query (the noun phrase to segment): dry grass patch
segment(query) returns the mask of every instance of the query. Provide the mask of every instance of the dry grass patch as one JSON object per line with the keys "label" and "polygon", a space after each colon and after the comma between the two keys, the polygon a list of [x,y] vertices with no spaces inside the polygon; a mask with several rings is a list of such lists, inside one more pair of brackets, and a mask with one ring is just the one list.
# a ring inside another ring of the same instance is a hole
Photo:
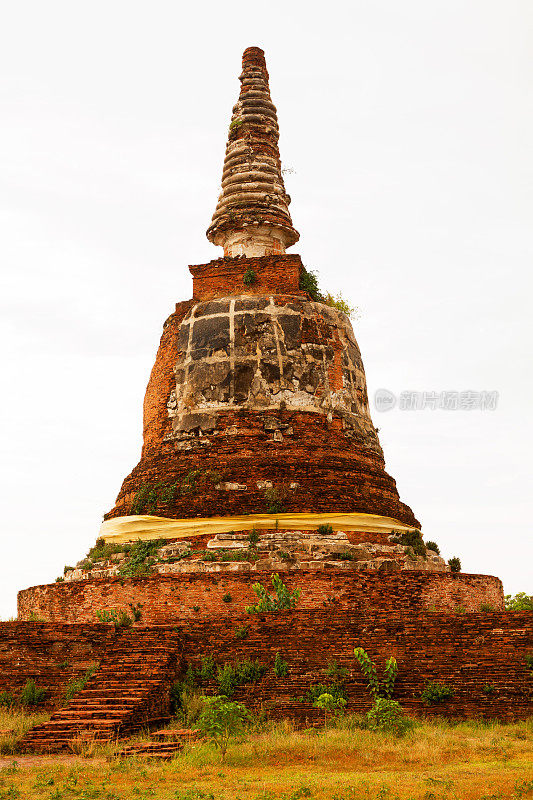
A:
{"label": "dry grass patch", "polygon": [[94,758],[69,764],[50,757],[44,766],[31,766],[24,756],[16,757],[19,763],[0,770],[0,799],[63,800],[124,800],[134,798],[151,798],[155,800],[313,800],[520,800],[533,797],[533,724],[525,722],[510,725],[465,723],[457,725],[431,722],[421,724],[401,739],[356,728],[354,718],[347,718],[328,730],[296,730],[290,722],[272,723],[230,744],[225,765],[220,762],[220,753],[208,744],[189,745],[170,762],[143,761],[137,758],[115,759],[113,746],[96,746]]}
{"label": "dry grass patch", "polygon": [[33,727],[46,721],[50,718],[50,714],[42,712],[36,713],[32,713],[16,709],[0,709],[0,755],[9,755],[16,752],[17,744],[26,732]]}

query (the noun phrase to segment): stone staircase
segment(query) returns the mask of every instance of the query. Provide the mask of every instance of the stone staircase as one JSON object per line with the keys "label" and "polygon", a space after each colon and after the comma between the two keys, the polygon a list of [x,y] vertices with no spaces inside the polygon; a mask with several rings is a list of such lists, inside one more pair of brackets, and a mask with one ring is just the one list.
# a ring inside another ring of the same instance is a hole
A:
{"label": "stone staircase", "polygon": [[149,728],[168,721],[170,712],[169,688],[180,671],[182,646],[179,635],[171,628],[165,627],[118,630],[112,645],[107,650],[98,669],[84,689],[77,693],[67,705],[55,712],[49,721],[33,728],[24,736],[19,745],[20,751],[47,753],[72,750],[76,742],[91,741],[106,742],[127,736],[143,728]]}

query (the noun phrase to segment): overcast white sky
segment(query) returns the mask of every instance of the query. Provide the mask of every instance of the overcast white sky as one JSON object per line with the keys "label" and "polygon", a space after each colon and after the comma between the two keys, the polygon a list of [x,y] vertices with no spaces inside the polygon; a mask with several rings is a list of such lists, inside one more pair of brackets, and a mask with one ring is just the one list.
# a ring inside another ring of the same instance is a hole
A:
{"label": "overcast white sky", "polygon": [[203,263],[222,253],[204,238],[218,194],[227,128],[238,93],[241,52],[249,44],[264,47],[281,128],[281,149],[294,221],[302,240],[293,248],[320,276],[322,287],[341,292],[363,311],[355,329],[366,367],[370,396],[380,387],[394,391],[499,391],[496,411],[373,411],[390,473],[396,478],[401,496],[422,522],[425,538],[438,541],[445,558],[459,554],[465,571],[500,575],[507,592],[533,591],[531,531],[531,288],[533,188],[533,119],[532,96],[533,7],[528,0],[352,0],[348,3],[270,2],[267,6],[244,2],[24,2],[2,4],[0,36],[1,493],[0,617],[14,615],[17,589],[50,581],[83,556],[96,537],[101,520],[140,454],[142,399],[165,317],[193,290],[187,264]]}

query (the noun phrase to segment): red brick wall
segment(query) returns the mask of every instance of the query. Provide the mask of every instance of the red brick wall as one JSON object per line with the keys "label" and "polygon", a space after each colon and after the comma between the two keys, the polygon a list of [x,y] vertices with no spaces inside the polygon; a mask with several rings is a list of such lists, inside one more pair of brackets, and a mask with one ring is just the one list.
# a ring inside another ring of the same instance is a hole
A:
{"label": "red brick wall", "polygon": [[[249,294],[287,293],[306,297],[307,295],[299,289],[300,272],[303,268],[300,255],[274,255],[255,258],[237,257],[224,257],[202,265],[189,266],[190,271],[193,276],[193,297],[195,301],[211,299],[230,295]],[[248,287],[243,280],[244,275],[250,268],[256,273],[257,281]]]}
{"label": "red brick wall", "polygon": [[[361,645],[368,652],[381,674],[386,658],[393,655],[398,661],[399,672],[394,696],[410,713],[452,717],[496,717],[507,720],[525,718],[533,713],[533,677],[525,662],[526,653],[533,653],[533,616],[532,612],[455,614],[404,612],[374,614],[330,609],[316,612],[300,611],[263,615],[259,618],[190,622],[183,625],[184,657],[189,663],[198,664],[203,656],[212,655],[218,664],[244,658],[257,658],[270,667],[260,683],[238,688],[234,698],[269,711],[270,715],[318,719],[321,713],[299,700],[313,684],[332,682],[325,671],[332,660],[350,672],[345,684],[348,698],[347,711],[364,712],[371,707],[365,681],[354,658],[354,648]],[[425,706],[419,696],[428,680],[444,683],[454,690],[454,697],[441,705]],[[278,679],[271,668],[277,651],[288,664],[288,676]],[[235,638],[235,630],[244,622],[250,626],[244,640]],[[214,681],[205,685],[215,692],[218,684]],[[495,689],[490,695],[483,690],[490,684]]]}
{"label": "red brick wall", "polygon": [[179,326],[184,317],[193,304],[193,300],[180,303],[176,305],[176,312],[169,317],[165,323],[154,365],[152,369],[144,400],[143,411],[143,447],[149,449],[163,440],[170,430],[170,422],[167,409],[167,404],[170,393],[175,387],[175,380],[174,369],[177,359]]}
{"label": "red brick wall", "polygon": [[[257,489],[257,481],[271,481],[277,484],[299,484],[288,492],[284,500],[284,510],[289,511],[320,513],[353,511],[382,514],[414,526],[419,525],[410,508],[400,502],[394,479],[385,472],[383,455],[366,447],[364,442],[348,439],[341,427],[343,422],[335,418],[330,424],[325,417],[314,413],[284,410],[277,414],[293,431],[280,442],[274,440],[272,434],[264,430],[265,419],[270,415],[239,410],[217,414],[217,430],[208,436],[210,447],[192,440],[190,450],[183,450],[173,441],[158,441],[155,446],[144,445],[142,460],[124,480],[114,508],[105,515],[105,519],[129,514],[135,493],[145,484],[179,484],[190,470],[214,471],[223,474],[223,480],[246,485],[246,490],[224,492],[207,483],[198,485],[198,491],[177,496],[173,501],[157,508],[157,515],[175,518],[229,516],[264,512],[267,508],[264,491]],[[234,427],[239,430],[239,435],[227,435],[226,431]],[[163,409],[166,399],[157,408]]]}
{"label": "red brick wall", "polygon": [[[232,617],[257,599],[250,586],[257,581],[270,585],[270,573],[219,573],[187,574],[126,579],[102,579],[44,585],[22,590],[18,595],[19,619],[28,619],[32,611],[50,621],[67,622],[96,622],[95,611],[108,608],[127,609],[127,603],[143,603],[143,624],[167,624],[204,617]],[[387,573],[326,570],[322,572],[304,571],[283,573],[283,580],[290,589],[300,588],[299,608],[368,611],[418,611],[422,609],[453,610],[460,606],[469,611],[479,610],[481,603],[487,603],[497,609],[503,609],[503,593],[501,581],[491,576],[465,574],[418,572]],[[227,594],[232,598],[228,603],[223,600]]]}
{"label": "red brick wall", "polygon": [[58,621],[52,625],[40,623],[16,622],[0,623],[0,692],[7,691],[18,695],[28,679],[33,679],[38,687],[48,689],[43,708],[55,705],[69,681],[82,676],[90,665],[101,660],[107,647],[115,639],[115,631],[111,626],[99,624],[86,625],[80,624],[62,624]]}
{"label": "red brick wall", "polygon": [[[252,707],[267,709],[272,716],[290,716],[301,720],[318,718],[319,712],[300,700],[313,684],[331,682],[326,671],[331,660],[349,672],[345,682],[349,711],[365,712],[370,705],[366,684],[355,661],[353,647],[364,646],[381,673],[386,658],[394,654],[398,662],[399,672],[394,695],[410,713],[459,717],[497,717],[502,719],[525,718],[533,713],[533,682],[524,657],[533,651],[533,614],[529,612],[508,612],[453,614],[421,612],[411,608],[374,613],[359,608],[345,612],[334,606],[313,611],[301,610],[256,616],[240,615],[198,620],[182,620],[181,625],[157,628],[157,636],[170,645],[175,639],[185,669],[189,664],[198,665],[204,656],[212,656],[217,664],[248,658],[258,659],[269,668],[259,683],[238,688],[234,696]],[[50,686],[52,699],[58,700],[70,677],[79,675],[92,660],[102,660],[112,644],[119,664],[121,641],[130,654],[136,640],[136,630],[115,632],[113,626],[18,623],[0,623],[0,690],[19,691],[28,678],[34,678],[39,686]],[[425,707],[419,697],[427,680],[443,682],[454,690],[454,697],[442,705]],[[272,668],[277,651],[288,664],[288,675],[278,679]],[[148,627],[138,628],[139,650],[152,630]],[[249,628],[245,639],[235,637],[236,630],[244,625]],[[217,691],[216,680],[202,685],[206,691]],[[68,660],[69,669],[60,665]]]}

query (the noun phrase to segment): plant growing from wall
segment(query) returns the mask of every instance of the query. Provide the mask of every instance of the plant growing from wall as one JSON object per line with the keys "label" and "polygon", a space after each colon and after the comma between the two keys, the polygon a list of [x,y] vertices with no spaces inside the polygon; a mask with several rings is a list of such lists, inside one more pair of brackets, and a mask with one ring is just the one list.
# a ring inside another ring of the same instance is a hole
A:
{"label": "plant growing from wall", "polygon": [[284,505],[288,492],[286,486],[281,486],[279,487],[273,487],[266,489],[264,494],[265,500],[265,512],[269,514],[276,514],[285,512],[285,505]]}
{"label": "plant growing from wall", "polygon": [[411,530],[400,533],[397,533],[389,539],[394,543],[401,544],[411,548],[414,554],[418,555],[425,558],[426,556],[426,546],[423,541],[421,533],[419,530]]}
{"label": "plant growing from wall", "polygon": [[322,301],[323,297],[318,286],[318,279],[315,271],[308,270],[304,267],[300,272],[299,281],[299,286],[300,290],[307,292],[313,301],[318,302]]}
{"label": "plant growing from wall", "polygon": [[329,292],[322,298],[322,302],[329,306],[334,308],[349,317],[355,320],[360,314],[359,307],[350,305],[346,300],[340,291],[335,296]]}
{"label": "plant growing from wall", "polygon": [[227,696],[220,695],[215,697],[201,697],[204,706],[197,723],[199,729],[209,738],[216,748],[220,750],[223,762],[224,762],[229,743],[232,738],[243,733],[247,724],[250,720],[250,714],[243,704],[229,701]]}
{"label": "plant growing from wall", "polygon": [[426,705],[431,705],[440,704],[445,702],[453,697],[455,693],[453,688],[443,683],[435,681],[426,681],[425,687],[421,693],[421,698]]}
{"label": "plant growing from wall", "polygon": [[0,694],[0,708],[10,708],[16,704],[16,699],[14,695],[7,691],[2,691]]}
{"label": "plant growing from wall", "polygon": [[135,621],[138,621],[142,615],[141,609],[143,604],[134,605],[130,603],[129,605],[132,612],[132,616],[129,616],[127,612],[123,610],[111,609],[96,610],[96,616],[99,622],[106,624],[113,624],[116,628],[125,627],[123,628],[131,627]]}
{"label": "plant growing from wall", "polygon": [[313,706],[324,711],[324,727],[327,727],[327,714],[339,713],[343,711],[346,705],[346,700],[341,697],[334,698],[330,693],[323,693],[314,701]]}
{"label": "plant growing from wall", "polygon": [[349,675],[349,670],[345,668],[338,666],[336,660],[333,660],[328,663],[325,673],[328,677],[336,681],[342,681],[346,680]]}
{"label": "plant growing from wall", "polygon": [[459,573],[461,570],[461,562],[459,558],[457,557],[453,557],[448,560],[448,564],[452,573]]}
{"label": "plant growing from wall", "polygon": [[398,671],[397,663],[395,657],[390,657],[385,664],[382,681],[378,679],[376,667],[362,646],[354,649],[355,656],[358,662],[362,672],[368,682],[368,688],[372,698],[374,701],[381,697],[390,698],[393,693]]}
{"label": "plant growing from wall", "polygon": [[127,560],[120,565],[118,572],[121,577],[135,577],[149,574],[154,561],[153,555],[166,541],[162,539],[144,541],[139,539],[130,547]]}
{"label": "plant growing from wall", "polygon": [[432,541],[429,541],[425,543],[425,545],[427,550],[430,550],[434,552],[438,555],[440,554],[440,550],[437,544],[438,543],[436,543]]}
{"label": "plant growing from wall", "polygon": [[273,669],[275,674],[277,678],[284,677],[288,674],[288,664],[281,656],[280,652],[278,651],[275,656],[274,665]]}
{"label": "plant growing from wall", "polygon": [[38,687],[33,679],[28,679],[22,690],[19,703],[23,706],[30,706],[37,705],[43,702],[49,689]]}
{"label": "plant growing from wall", "polygon": [[267,665],[261,663],[258,659],[254,660],[245,659],[241,661],[238,660],[233,663],[226,663],[218,668],[217,675],[220,693],[228,696],[232,695],[237,687],[249,683],[255,683],[259,681],[267,670]]}
{"label": "plant growing from wall", "polygon": [[239,627],[235,630],[235,638],[242,640],[248,637],[249,633],[249,630],[250,626],[248,625],[244,625]]}
{"label": "plant growing from wall", "polygon": [[272,583],[275,593],[274,595],[269,594],[264,586],[258,582],[252,584],[252,589],[259,599],[259,601],[256,605],[246,606],[246,612],[256,614],[270,612],[277,612],[283,610],[293,609],[296,605],[301,593],[297,588],[291,592],[283,582],[276,572],[272,577]]}
{"label": "plant growing from wall", "polygon": [[314,684],[310,686],[302,700],[314,704],[318,697],[324,694],[329,694],[335,699],[342,698],[347,701],[347,695],[346,690],[342,683],[335,682],[330,684]]}
{"label": "plant growing from wall", "polygon": [[256,528],[253,528],[251,532],[249,533],[248,537],[249,547],[251,548],[255,548],[260,539],[260,535]]}
{"label": "plant growing from wall", "polygon": [[403,735],[413,724],[405,714],[400,704],[392,699],[398,671],[396,659],[392,656],[386,661],[381,682],[378,677],[376,667],[366,652],[362,647],[357,647],[354,652],[362,672],[368,682],[368,688],[373,701],[372,707],[365,717],[365,725],[369,730],[390,732],[396,735]]}
{"label": "plant growing from wall", "polygon": [[319,525],[317,531],[319,535],[328,536],[334,535],[333,534],[333,529],[332,525],[328,523],[324,523],[324,524]]}
{"label": "plant growing from wall", "polygon": [[95,663],[90,666],[80,678],[74,679],[69,682],[66,687],[63,696],[63,701],[65,704],[69,702],[76,693],[84,689],[87,684],[98,668],[98,663]]}
{"label": "plant growing from wall", "polygon": [[250,267],[248,267],[243,276],[243,283],[248,287],[252,286],[257,282],[258,278],[257,273]]}

